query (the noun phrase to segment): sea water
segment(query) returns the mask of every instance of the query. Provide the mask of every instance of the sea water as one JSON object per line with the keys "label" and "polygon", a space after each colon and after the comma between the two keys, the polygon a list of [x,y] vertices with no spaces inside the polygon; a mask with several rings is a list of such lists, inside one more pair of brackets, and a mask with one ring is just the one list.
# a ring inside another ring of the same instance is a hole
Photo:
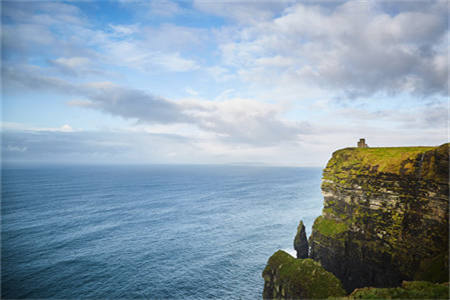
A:
{"label": "sea water", "polygon": [[261,274],[269,257],[280,248],[293,253],[293,241],[299,220],[303,218],[309,234],[313,219],[321,213],[322,204],[320,189],[321,168],[290,168],[247,166],[157,166],[36,166],[4,167],[2,172],[1,227],[1,268],[2,298],[148,298],[193,299],[212,298],[235,299],[260,299],[264,283]]}

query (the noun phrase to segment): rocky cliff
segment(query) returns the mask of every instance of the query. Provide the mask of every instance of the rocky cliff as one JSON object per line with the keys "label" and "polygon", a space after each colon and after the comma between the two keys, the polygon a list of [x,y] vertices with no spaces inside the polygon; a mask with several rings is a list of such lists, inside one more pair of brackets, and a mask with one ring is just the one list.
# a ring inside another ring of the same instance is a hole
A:
{"label": "rocky cliff", "polygon": [[334,152],[323,173],[322,190],[324,197],[324,206],[322,214],[315,220],[309,242],[311,258],[321,263],[324,268],[337,276],[342,282],[347,292],[364,286],[386,287],[399,286],[403,280],[424,280],[436,282],[448,281],[448,233],[449,184],[448,180],[449,164],[449,143],[438,147],[366,148],[348,148]]}
{"label": "rocky cliff", "polygon": [[[292,298],[341,297],[342,293],[336,281],[340,281],[348,294],[354,291],[348,298],[446,298],[448,294],[449,271],[448,267],[449,231],[449,143],[438,147],[358,148],[349,148],[335,151],[323,172],[322,189],[324,197],[324,207],[321,215],[315,220],[309,240],[307,240],[304,225],[300,222],[294,242],[294,247],[297,251],[298,260],[281,251],[276,252],[270,259],[263,273],[265,282],[263,298]],[[444,282],[448,284],[432,284]]]}

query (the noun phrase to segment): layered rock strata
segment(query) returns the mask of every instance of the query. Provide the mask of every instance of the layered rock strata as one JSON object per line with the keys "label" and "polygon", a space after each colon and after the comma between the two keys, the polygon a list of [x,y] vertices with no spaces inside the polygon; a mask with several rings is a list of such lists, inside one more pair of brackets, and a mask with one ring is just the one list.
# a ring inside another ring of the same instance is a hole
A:
{"label": "layered rock strata", "polygon": [[324,268],[339,277],[348,293],[363,286],[391,287],[400,285],[403,280],[424,280],[438,282],[448,281],[448,230],[449,184],[448,180],[449,166],[449,143],[438,147],[370,148],[348,148],[334,152],[323,173],[322,190],[324,197],[324,207],[321,215],[315,220],[309,242],[311,248],[310,257],[321,263]]}

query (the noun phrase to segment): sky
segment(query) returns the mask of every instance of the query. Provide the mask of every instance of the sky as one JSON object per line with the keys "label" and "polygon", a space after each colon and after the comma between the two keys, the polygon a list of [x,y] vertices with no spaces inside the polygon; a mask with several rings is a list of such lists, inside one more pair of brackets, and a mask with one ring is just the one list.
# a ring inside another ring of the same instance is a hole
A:
{"label": "sky", "polygon": [[2,57],[2,159],[4,163],[137,164],[255,164],[289,166],[324,166],[334,150],[355,146],[359,138],[365,138],[370,147],[395,146],[439,145],[448,141],[449,102],[448,97],[449,3],[445,1],[211,1],[203,0],[181,1],[18,1],[1,1],[2,26],[1,33]]}

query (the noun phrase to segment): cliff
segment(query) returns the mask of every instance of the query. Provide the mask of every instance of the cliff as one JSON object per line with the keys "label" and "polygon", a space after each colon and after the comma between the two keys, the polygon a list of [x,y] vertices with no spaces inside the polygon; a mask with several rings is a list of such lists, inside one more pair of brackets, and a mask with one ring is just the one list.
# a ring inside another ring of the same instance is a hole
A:
{"label": "cliff", "polygon": [[324,207],[321,215],[315,220],[309,243],[311,249],[310,257],[321,263],[324,268],[337,276],[342,282],[347,292],[364,286],[391,287],[400,285],[403,280],[424,280],[436,282],[448,282],[448,197],[449,143],[438,147],[366,148],[348,148],[334,152],[323,173],[322,190],[324,197]]}
{"label": "cliff", "polygon": [[[339,279],[350,298],[440,298],[448,296],[449,208],[449,143],[437,147],[357,148],[347,148],[334,152],[323,172],[322,189],[325,204],[321,215],[315,220],[310,238],[306,240],[303,222],[299,224],[294,243],[298,258],[310,257],[306,259],[288,258],[278,252],[271,257],[263,274],[265,282],[263,298],[305,298],[304,290],[308,291],[307,298],[315,298],[314,289],[326,290],[329,284],[328,296],[338,297],[342,296],[334,281]],[[308,271],[303,262],[312,260],[318,263],[314,268],[330,272],[320,285],[316,280],[313,285],[308,285],[308,276],[319,271]],[[285,269],[297,271],[286,273]]]}

